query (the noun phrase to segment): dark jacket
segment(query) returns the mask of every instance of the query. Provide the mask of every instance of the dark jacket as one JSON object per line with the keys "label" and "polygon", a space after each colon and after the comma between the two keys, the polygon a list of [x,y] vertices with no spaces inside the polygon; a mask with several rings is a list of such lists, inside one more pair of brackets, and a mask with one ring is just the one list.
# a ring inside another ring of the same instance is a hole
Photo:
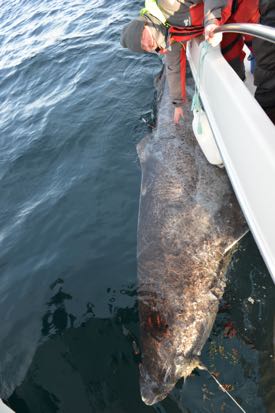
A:
{"label": "dark jacket", "polygon": [[[275,44],[256,38],[253,41],[253,48],[256,61],[256,66],[254,74],[254,82],[257,87],[255,97],[263,108],[275,108]],[[260,23],[274,27],[275,27],[275,0],[260,0]]]}
{"label": "dark jacket", "polygon": [[[202,3],[204,7],[204,25],[209,24],[220,18],[224,22],[251,22],[255,23],[258,19],[258,7],[257,0],[245,0],[239,1],[236,9],[232,9],[232,2],[229,0],[205,0],[204,2],[200,0],[157,0],[157,3],[169,23],[173,26],[184,27],[199,24],[192,22],[192,18],[197,21],[195,14],[201,10],[201,7],[193,7]],[[184,88],[181,86],[184,85],[185,72],[182,62],[185,60],[181,58],[183,54],[182,45],[179,43],[173,43],[170,50],[166,56],[166,69],[171,99],[174,105],[179,106],[183,104],[184,100]],[[222,53],[228,62],[241,78],[243,77],[244,69],[240,51],[243,45],[243,41],[241,36],[234,34],[228,33],[223,36],[222,45]],[[203,12],[200,16],[201,25],[203,18]]]}
{"label": "dark jacket", "polygon": [[[205,0],[204,2],[201,0],[157,0],[157,4],[162,11],[168,22],[173,26],[181,27],[192,26],[192,16],[190,12],[192,6],[202,3],[204,3],[204,21],[205,25],[212,23],[215,19],[219,19],[221,17],[222,11],[228,4],[229,0]],[[183,104],[183,100],[181,88],[181,69],[180,65],[181,57],[181,51],[182,45],[179,43],[173,43],[171,49],[165,57],[166,69],[167,77],[171,99],[175,106],[179,106]]]}
{"label": "dark jacket", "polygon": [[[158,0],[157,3],[166,18],[172,26],[182,27],[183,26],[192,26],[192,20],[190,11],[193,6],[204,2],[201,0]],[[221,18],[222,9],[227,6],[229,0],[205,0],[204,5],[205,25],[210,23],[217,19]]]}

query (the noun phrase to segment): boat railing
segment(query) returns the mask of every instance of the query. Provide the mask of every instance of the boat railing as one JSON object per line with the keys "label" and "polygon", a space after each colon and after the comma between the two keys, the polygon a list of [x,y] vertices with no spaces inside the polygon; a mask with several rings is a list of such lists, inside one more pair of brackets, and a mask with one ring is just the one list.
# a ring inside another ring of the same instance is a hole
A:
{"label": "boat railing", "polygon": [[230,24],[227,24],[219,26],[214,30],[214,33],[226,32],[237,33],[241,33],[241,34],[254,36],[270,42],[275,43],[275,28],[268,26],[260,24],[250,23],[234,23]]}

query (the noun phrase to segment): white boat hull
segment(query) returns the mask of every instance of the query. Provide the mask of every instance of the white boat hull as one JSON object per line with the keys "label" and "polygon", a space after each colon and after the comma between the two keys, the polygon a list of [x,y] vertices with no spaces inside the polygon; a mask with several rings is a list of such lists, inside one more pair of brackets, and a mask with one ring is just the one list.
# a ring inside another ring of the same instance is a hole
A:
{"label": "white boat hull", "polygon": [[[224,164],[239,202],[259,249],[275,283],[275,127],[246,86],[236,74],[222,56],[219,47],[209,49],[204,59],[200,59],[202,44],[196,39],[188,43],[188,58],[193,76],[199,88],[199,93]],[[200,78],[198,82],[199,65],[200,67]]]}
{"label": "white boat hull", "polygon": [[3,403],[1,399],[0,400],[0,413],[13,413],[15,412],[8,407],[8,406]]}

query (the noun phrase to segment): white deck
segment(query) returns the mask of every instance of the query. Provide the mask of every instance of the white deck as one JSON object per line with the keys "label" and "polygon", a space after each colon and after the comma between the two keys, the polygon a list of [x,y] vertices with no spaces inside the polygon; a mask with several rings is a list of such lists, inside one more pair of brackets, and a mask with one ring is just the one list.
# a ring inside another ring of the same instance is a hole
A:
{"label": "white deck", "polygon": [[[227,171],[235,192],[258,247],[275,283],[275,127],[254,98],[246,86],[239,78],[222,56],[219,47],[213,48],[211,47],[202,63],[201,62],[199,93]],[[188,58],[194,78],[197,82],[201,47],[200,42],[196,39],[188,43]]]}

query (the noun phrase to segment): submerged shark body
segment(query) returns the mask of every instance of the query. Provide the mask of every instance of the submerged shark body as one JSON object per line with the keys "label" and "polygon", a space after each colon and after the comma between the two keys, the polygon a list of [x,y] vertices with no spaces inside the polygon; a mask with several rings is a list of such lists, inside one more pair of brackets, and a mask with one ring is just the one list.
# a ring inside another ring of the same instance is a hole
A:
{"label": "submerged shark body", "polygon": [[225,171],[209,164],[197,144],[188,121],[183,128],[177,128],[171,123],[172,113],[167,91],[165,88],[159,108],[157,127],[153,134],[144,138],[138,145],[137,149],[142,170],[142,175],[138,227],[138,253],[139,309],[141,333],[142,362],[140,366],[140,381],[141,395],[144,402],[149,405],[164,399],[181,377],[187,377],[199,364],[199,355],[211,331],[225,286],[225,272],[230,259],[232,246],[247,230],[246,224]]}

